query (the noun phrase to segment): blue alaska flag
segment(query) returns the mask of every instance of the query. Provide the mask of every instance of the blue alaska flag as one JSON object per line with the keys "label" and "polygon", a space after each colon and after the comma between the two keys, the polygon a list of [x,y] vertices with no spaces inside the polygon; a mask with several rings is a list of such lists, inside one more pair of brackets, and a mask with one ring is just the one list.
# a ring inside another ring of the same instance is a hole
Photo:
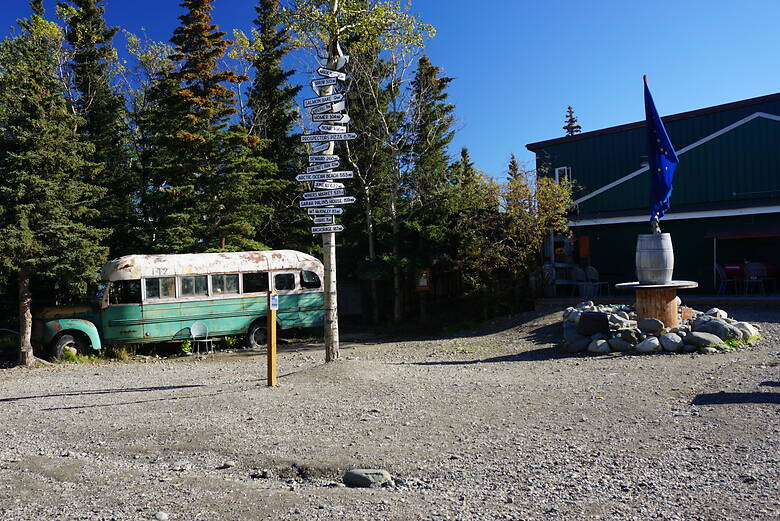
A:
{"label": "blue alaska flag", "polygon": [[662,121],[657,111],[647,84],[647,79],[645,75],[644,80],[644,97],[646,117],[647,141],[647,150],[650,176],[651,180],[651,221],[655,218],[660,220],[670,207],[669,201],[672,191],[672,183],[674,172],[679,160],[668,136]]}

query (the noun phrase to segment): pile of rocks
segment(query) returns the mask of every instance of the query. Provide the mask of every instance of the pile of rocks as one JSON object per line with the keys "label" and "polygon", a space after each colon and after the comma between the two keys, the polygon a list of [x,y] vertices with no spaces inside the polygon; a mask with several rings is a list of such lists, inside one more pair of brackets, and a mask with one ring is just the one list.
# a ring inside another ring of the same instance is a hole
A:
{"label": "pile of rocks", "polygon": [[715,308],[703,312],[692,310],[692,318],[679,318],[680,327],[668,328],[658,319],[638,319],[633,308],[625,305],[595,305],[591,300],[566,309],[563,314],[564,330],[564,350],[568,353],[589,352],[603,354],[614,352],[628,352],[651,353],[655,352],[688,353],[698,352],[706,354],[730,351],[755,343],[759,337],[759,329],[756,325],[729,318],[725,311]]}

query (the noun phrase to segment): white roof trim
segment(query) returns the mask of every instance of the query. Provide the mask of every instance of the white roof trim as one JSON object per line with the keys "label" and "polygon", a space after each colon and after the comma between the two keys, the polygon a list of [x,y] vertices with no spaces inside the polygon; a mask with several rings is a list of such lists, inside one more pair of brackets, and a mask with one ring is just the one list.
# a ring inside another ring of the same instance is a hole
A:
{"label": "white roof trim", "polygon": [[[677,155],[679,156],[738,127],[743,125],[752,120],[760,117],[780,122],[780,116],[762,112],[756,112],[701,139],[677,151]],[[574,201],[575,204],[579,204],[639,175],[644,172],[648,171],[649,167],[645,166],[632,172],[627,175],[597,189]]]}
{"label": "white roof trim", "polygon": [[[712,218],[773,213],[780,213],[780,205],[768,206],[746,208],[740,208],[720,210],[694,211],[690,212],[670,213],[665,215],[663,220],[678,220],[702,218]],[[627,216],[589,219],[569,222],[566,226],[573,227],[626,223],[641,222],[649,222],[649,217],[647,214]]]}

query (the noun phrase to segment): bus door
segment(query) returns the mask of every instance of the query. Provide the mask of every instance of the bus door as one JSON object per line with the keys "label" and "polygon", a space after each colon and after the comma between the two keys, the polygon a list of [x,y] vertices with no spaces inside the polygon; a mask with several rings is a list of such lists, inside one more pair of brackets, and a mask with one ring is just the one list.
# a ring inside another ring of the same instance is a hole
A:
{"label": "bus door", "polygon": [[141,291],[141,279],[127,280],[113,281],[108,284],[108,306],[101,310],[100,315],[102,341],[107,344],[132,343],[143,341],[144,332],[142,316]]}

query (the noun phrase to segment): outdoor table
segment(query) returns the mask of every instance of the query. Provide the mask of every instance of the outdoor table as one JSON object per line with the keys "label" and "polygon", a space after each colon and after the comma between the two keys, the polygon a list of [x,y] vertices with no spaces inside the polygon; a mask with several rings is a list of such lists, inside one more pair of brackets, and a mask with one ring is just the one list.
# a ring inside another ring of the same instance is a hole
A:
{"label": "outdoor table", "polygon": [[663,322],[665,326],[670,328],[679,326],[677,296],[677,289],[690,289],[698,287],[698,282],[674,280],[663,284],[642,284],[638,282],[632,282],[616,284],[616,289],[634,289],[636,296],[636,311],[638,320],[649,318],[655,318]]}

